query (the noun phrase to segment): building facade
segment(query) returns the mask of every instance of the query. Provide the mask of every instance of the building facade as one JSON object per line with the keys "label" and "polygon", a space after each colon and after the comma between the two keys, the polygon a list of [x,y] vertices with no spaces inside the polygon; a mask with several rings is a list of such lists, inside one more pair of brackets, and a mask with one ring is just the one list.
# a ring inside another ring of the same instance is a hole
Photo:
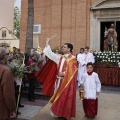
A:
{"label": "building facade", "polygon": [[10,28],[8,29],[13,30],[13,22],[14,8],[14,0],[8,0],[10,1],[2,0],[0,2],[0,16],[1,14],[0,21],[1,21],[0,24],[0,28],[5,27]]}
{"label": "building facade", "polygon": [[[79,52],[81,47],[89,46],[91,49],[96,50],[103,50],[104,38],[104,31],[106,26],[109,27],[111,23],[115,23],[118,26],[119,26],[120,16],[120,0],[34,0],[34,25],[36,25],[40,26],[40,31],[39,33],[35,33],[33,38],[33,42],[37,44],[39,43],[40,48],[44,48],[45,44],[45,38],[53,36],[57,34],[57,36],[53,38],[50,42],[52,49],[58,48],[60,49],[63,44],[67,42],[73,43],[74,47],[74,53],[78,53]],[[23,51],[25,48],[26,33],[27,25],[27,19],[28,5],[27,0],[22,0],[21,7],[21,25],[20,34],[21,32],[20,39],[20,47]],[[119,31],[119,27],[117,27],[116,26],[118,33]],[[118,38],[119,40],[119,35]]]}
{"label": "building facade", "polygon": [[8,43],[9,45],[19,47],[19,40],[12,34],[14,21],[14,0],[8,0],[10,1],[2,0],[0,2],[0,47],[2,43]]}

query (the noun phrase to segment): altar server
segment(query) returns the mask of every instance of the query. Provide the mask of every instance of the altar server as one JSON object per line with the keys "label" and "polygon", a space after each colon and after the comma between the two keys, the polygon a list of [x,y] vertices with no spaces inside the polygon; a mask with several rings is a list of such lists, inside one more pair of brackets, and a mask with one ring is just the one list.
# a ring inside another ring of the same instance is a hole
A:
{"label": "altar server", "polygon": [[81,48],[80,51],[81,52],[77,55],[78,69],[78,75],[77,76],[78,86],[80,86],[81,76],[83,75],[84,71],[82,64],[82,61],[84,61],[84,55],[83,57],[84,49],[85,48]]}
{"label": "altar server", "polygon": [[86,72],[87,72],[87,71],[86,67],[87,63],[91,62],[94,63],[95,61],[93,54],[89,52],[89,47],[85,47],[84,49],[84,53],[82,54],[78,54],[77,58],[78,64],[79,62],[78,73],[78,77],[77,78],[78,82],[78,86],[80,86],[80,83],[82,75]]}
{"label": "altar server", "polygon": [[83,107],[85,113],[85,117],[93,118],[97,115],[98,103],[98,96],[101,90],[101,84],[97,73],[93,72],[93,65],[92,63],[88,63],[87,66],[87,72],[83,74],[83,76],[81,80],[81,88],[82,86],[84,90],[84,94]]}

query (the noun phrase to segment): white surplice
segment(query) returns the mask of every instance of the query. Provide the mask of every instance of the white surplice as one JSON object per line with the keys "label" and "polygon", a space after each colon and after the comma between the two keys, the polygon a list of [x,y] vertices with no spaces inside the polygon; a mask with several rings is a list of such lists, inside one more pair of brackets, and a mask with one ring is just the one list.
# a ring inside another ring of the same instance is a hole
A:
{"label": "white surplice", "polygon": [[78,69],[78,77],[77,75],[78,86],[80,86],[80,82],[83,74],[86,72],[87,72],[87,71],[86,67],[87,63],[91,62],[94,63],[95,61],[94,57],[92,53],[88,52],[87,54],[83,53],[84,54],[79,53],[77,57],[77,60],[79,64]]}
{"label": "white surplice", "polygon": [[87,71],[86,73],[84,73],[82,78],[81,81],[81,82],[84,86],[84,92],[85,90],[84,94],[84,98],[87,99],[96,99],[97,97],[96,93],[101,91],[101,84],[97,73],[93,72],[92,75],[88,75]]}
{"label": "white surplice", "polygon": [[84,60],[84,55],[80,53],[77,55],[78,67],[78,75],[77,76],[78,86],[80,86],[80,84],[81,78],[83,74],[85,71],[83,70],[85,70],[83,66],[84,63],[85,65]]}
{"label": "white surplice", "polygon": [[87,63],[91,62],[94,63],[95,61],[95,59],[92,53],[88,52],[86,55],[84,52],[83,57],[84,55],[84,60],[82,62],[83,65],[86,65],[82,67],[84,68],[84,73],[87,72],[87,68],[86,67]]}
{"label": "white surplice", "polygon": [[92,53],[88,52],[87,54],[83,53],[84,57],[84,64],[86,64],[90,62],[94,63],[95,61],[95,59]]}

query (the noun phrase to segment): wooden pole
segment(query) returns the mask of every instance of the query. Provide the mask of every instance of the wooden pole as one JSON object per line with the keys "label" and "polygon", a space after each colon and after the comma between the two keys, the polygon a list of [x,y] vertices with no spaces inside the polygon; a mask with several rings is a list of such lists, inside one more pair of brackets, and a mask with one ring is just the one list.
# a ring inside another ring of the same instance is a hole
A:
{"label": "wooden pole", "polygon": [[22,78],[20,78],[20,81],[19,92],[17,100],[16,109],[16,114],[17,112],[19,103],[21,90],[22,80]]}

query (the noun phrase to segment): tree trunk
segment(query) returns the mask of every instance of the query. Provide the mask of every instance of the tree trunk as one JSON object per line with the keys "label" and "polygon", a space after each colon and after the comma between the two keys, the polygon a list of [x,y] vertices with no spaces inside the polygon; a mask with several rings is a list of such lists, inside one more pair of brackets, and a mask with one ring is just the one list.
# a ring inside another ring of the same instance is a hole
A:
{"label": "tree trunk", "polygon": [[26,47],[25,45],[26,48],[25,49],[26,53],[30,53],[30,52],[33,47],[33,31],[34,17],[34,0],[28,0],[28,13],[27,24],[27,28],[26,41]]}

